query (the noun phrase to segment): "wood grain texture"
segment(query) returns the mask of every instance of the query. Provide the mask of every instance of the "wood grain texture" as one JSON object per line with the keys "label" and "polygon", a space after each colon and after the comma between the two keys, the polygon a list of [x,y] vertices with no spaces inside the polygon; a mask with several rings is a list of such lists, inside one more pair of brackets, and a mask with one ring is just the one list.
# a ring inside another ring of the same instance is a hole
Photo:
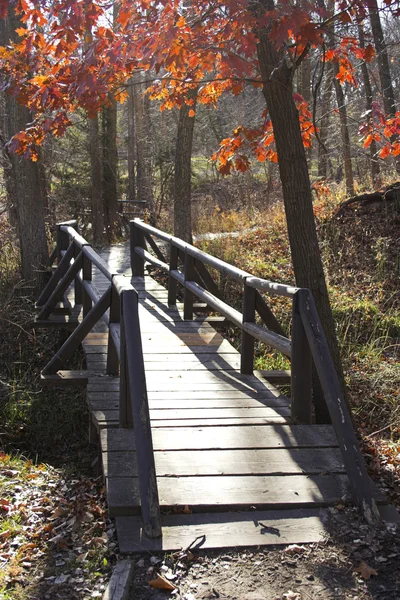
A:
{"label": "wood grain texture", "polygon": [[[159,451],[155,452],[155,460],[157,476],[188,476],[221,475],[276,475],[344,473],[344,467],[339,449],[335,448],[323,449],[284,448],[280,449],[238,450],[172,451],[174,452]],[[105,477],[128,477],[137,475],[136,453],[127,452],[103,452],[103,472]]]}
{"label": "wood grain texture", "polygon": [[[241,476],[165,477],[157,477],[159,498],[161,507],[189,506],[208,511],[211,507],[241,506],[260,506],[273,508],[319,506],[327,506],[338,502],[349,496],[349,484],[347,476],[340,474],[327,475],[256,476]],[[107,478],[107,493],[111,516],[132,514],[137,508],[139,499],[137,478],[115,478]]]}
{"label": "wood grain texture", "polygon": [[162,517],[163,534],[161,539],[151,540],[144,537],[142,532],[141,519],[137,517],[116,517],[116,523],[119,545],[121,553],[152,551],[173,551],[188,547],[192,542],[198,538],[196,549],[214,549],[230,547],[244,547],[266,545],[300,544],[324,541],[329,515],[328,510],[315,508],[275,511],[257,511],[228,513],[180,515],[166,515]]}
{"label": "wood grain texture", "polygon": [[[247,426],[237,427],[211,427],[206,429],[191,427],[177,429],[173,427],[166,427],[162,429],[153,430],[153,443],[155,450],[174,450],[237,449],[311,447],[337,447],[336,436],[332,427],[328,425],[305,426],[301,425],[261,425]],[[107,431],[102,431],[100,436],[102,451],[108,451],[135,450],[134,436],[132,430],[122,429],[117,432],[113,430]]]}

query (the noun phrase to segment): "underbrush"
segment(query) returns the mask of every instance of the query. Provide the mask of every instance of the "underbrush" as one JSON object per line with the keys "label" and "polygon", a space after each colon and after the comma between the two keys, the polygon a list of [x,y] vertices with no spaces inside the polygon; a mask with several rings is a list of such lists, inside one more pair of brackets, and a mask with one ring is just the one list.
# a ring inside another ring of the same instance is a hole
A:
{"label": "underbrush", "polygon": [[[359,426],[366,435],[383,428],[386,436],[397,441],[400,433],[399,389],[400,385],[400,305],[399,282],[400,240],[398,234],[400,223],[400,213],[394,205],[380,205],[355,208],[350,206],[339,220],[332,216],[340,200],[331,195],[318,199],[315,205],[320,243],[351,403]],[[200,242],[202,249],[260,277],[287,284],[295,284],[291,261],[283,205],[276,204],[259,216],[259,227],[237,238],[221,238]],[[290,368],[289,362],[279,354],[257,343],[255,364],[256,368],[271,369]],[[286,331],[290,330],[291,311],[289,302],[285,298],[267,298],[274,313]],[[219,282],[228,301],[241,310],[242,290],[222,277]]]}
{"label": "underbrush", "polygon": [[[36,332],[32,325],[34,316],[33,299],[25,295],[26,286],[19,281],[17,243],[10,229],[3,229],[0,238],[0,269],[1,275],[0,298],[0,556],[0,597],[6,600],[27,600],[31,598],[72,598],[101,597],[110,567],[109,563],[115,543],[111,542],[113,534],[107,515],[101,480],[93,480],[91,464],[96,457],[96,450],[89,445],[88,433],[89,417],[84,390],[46,388],[41,385],[40,372],[61,345],[62,338],[59,332]],[[70,364],[71,368],[83,368],[83,354],[77,353]]]}
{"label": "underbrush", "polygon": [[[55,466],[68,465],[68,468],[86,469],[90,460],[88,449],[88,425],[89,419],[83,390],[43,388],[40,381],[40,372],[60,346],[62,340],[60,332],[38,332],[33,327],[34,312],[33,299],[23,294],[23,285],[18,278],[18,257],[16,241],[10,232],[3,237],[0,252],[1,287],[0,295],[0,449],[8,453],[17,451],[35,463],[47,462]],[[76,354],[72,367],[81,368],[84,354]]]}

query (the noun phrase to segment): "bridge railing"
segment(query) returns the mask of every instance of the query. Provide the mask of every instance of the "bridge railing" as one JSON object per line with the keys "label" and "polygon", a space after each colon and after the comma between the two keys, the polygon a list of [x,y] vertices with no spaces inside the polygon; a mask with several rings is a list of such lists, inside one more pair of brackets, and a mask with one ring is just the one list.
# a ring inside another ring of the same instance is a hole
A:
{"label": "bridge railing", "polygon": [[[83,318],[65,342],[41,372],[44,377],[54,375],[60,370],[66,368],[67,362],[101,318],[108,328],[107,375],[120,376],[120,427],[134,428],[139,487],[144,531],[150,537],[157,537],[161,535],[161,523],[148,402],[138,310],[138,294],[127,278],[112,273],[107,264],[78,232],[75,220],[57,225],[56,252],[52,254],[51,259],[57,259],[58,265],[47,285],[37,301],[38,315],[37,320],[47,320],[60,302],[65,302],[68,289],[73,283],[75,305],[82,305]],[[92,283],[93,269],[100,271],[110,283],[104,293],[99,293]]]}
{"label": "bridge railing", "polygon": [[[241,373],[253,374],[254,350],[254,339],[260,340],[291,358],[291,410],[293,421],[300,424],[312,423],[312,370],[314,365],[320,381],[325,401],[342,453],[354,500],[359,505],[368,521],[379,518],[370,483],[346,403],[312,294],[308,289],[283,285],[256,277],[200,250],[193,246],[145,223],[138,219],[130,222],[131,263],[133,276],[143,277],[145,261],[168,273],[168,304],[176,304],[178,282],[184,288],[183,309],[185,319],[193,319],[194,296],[205,302],[211,309],[220,313],[241,329]],[[206,267],[211,267],[243,285],[243,306],[242,313],[226,303],[223,299],[219,288]],[[292,299],[292,323],[291,340],[287,337],[260,292],[273,296],[284,296]],[[154,238],[168,245],[169,256],[158,246]],[[256,313],[260,315],[263,325],[256,323]],[[154,253],[147,251],[147,244]]]}

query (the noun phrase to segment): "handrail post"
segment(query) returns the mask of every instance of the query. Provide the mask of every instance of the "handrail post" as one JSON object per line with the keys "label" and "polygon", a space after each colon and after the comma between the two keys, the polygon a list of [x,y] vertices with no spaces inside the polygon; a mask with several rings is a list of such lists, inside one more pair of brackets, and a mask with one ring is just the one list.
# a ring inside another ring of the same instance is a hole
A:
{"label": "handrail post", "polygon": [[[193,320],[193,311],[194,297],[192,293],[185,287],[184,292],[184,320]],[[184,269],[184,277],[185,285],[187,281],[193,281],[195,276],[194,261],[193,257],[187,252],[185,252]]]}
{"label": "handrail post", "polygon": [[68,233],[61,230],[63,223],[56,224],[56,236],[57,258],[57,264],[59,264],[62,258],[62,251],[66,251],[69,246],[69,238]]}
{"label": "handrail post", "polygon": [[143,231],[135,225],[135,221],[130,221],[130,255],[131,261],[132,277],[144,277],[144,261],[135,251],[135,247],[138,246],[144,249],[146,248],[145,243],[145,239]]}
{"label": "handrail post", "polygon": [[[168,283],[168,305],[176,305],[177,293],[177,282],[170,273]],[[169,267],[170,272],[178,268],[178,249],[171,240],[170,247],[170,269]]]}
{"label": "handrail post", "polygon": [[313,364],[311,351],[300,313],[300,308],[301,296],[305,294],[305,290],[300,289],[295,294],[293,298],[292,313],[292,344],[291,367],[291,415],[294,423],[299,424],[310,424],[312,420],[312,364]]}
{"label": "handrail post", "polygon": [[370,524],[379,521],[380,517],[363,457],[360,451],[358,442],[329,348],[312,294],[308,289],[304,289],[299,297],[299,310],[311,350],[315,366],[323,391],[335,431],[348,477],[353,498],[362,511],[366,519]]}
{"label": "handrail post", "polygon": [[145,535],[151,538],[161,537],[161,519],[151,429],[150,417],[145,375],[138,309],[138,294],[135,289],[121,291],[121,320],[124,324],[125,332],[129,332],[124,341],[126,348],[125,373],[129,387],[133,419],[137,463],[143,527]]}
{"label": "handrail post", "polygon": [[113,280],[114,275],[111,280],[111,294],[109,320],[109,329],[107,355],[107,362],[106,373],[109,375],[113,375],[117,376],[119,373],[119,359],[111,331],[113,324],[119,324],[121,320],[121,302]]}
{"label": "handrail post", "polygon": [[[77,274],[75,278],[74,279],[74,296],[75,306],[78,305],[82,305],[83,301],[82,286],[82,284]],[[75,242],[74,244],[74,260],[78,257],[81,252],[81,250]],[[82,262],[83,260],[83,255],[82,257]]]}
{"label": "handrail post", "polygon": [[[240,369],[242,374],[247,374],[252,375],[253,373],[255,340],[253,336],[242,329],[241,336],[241,365]],[[256,299],[256,290],[248,285],[245,278],[244,282],[243,303],[243,323],[248,322],[255,323]]]}
{"label": "handrail post", "polygon": [[[83,281],[90,282],[92,281],[92,263],[83,250],[82,265],[82,277]],[[85,288],[84,284],[82,287],[83,301],[83,317],[85,317],[91,309],[93,304],[91,299]]]}
{"label": "handrail post", "polygon": [[[119,404],[119,426],[122,428],[133,428],[132,402],[130,391],[128,369],[126,351],[126,336],[124,319],[120,319],[120,381]],[[120,310],[122,314],[122,306],[123,292],[119,296]]]}

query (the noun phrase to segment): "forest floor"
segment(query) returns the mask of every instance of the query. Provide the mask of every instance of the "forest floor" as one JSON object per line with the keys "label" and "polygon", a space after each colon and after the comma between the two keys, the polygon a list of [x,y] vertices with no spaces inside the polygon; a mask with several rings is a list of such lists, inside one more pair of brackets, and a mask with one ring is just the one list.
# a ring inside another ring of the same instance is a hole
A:
{"label": "forest floor", "polygon": [[[60,343],[57,335],[32,331],[32,305],[12,273],[14,241],[0,228],[1,245],[0,266],[3,276],[0,289],[0,523],[0,599],[5,600],[83,600],[102,597],[118,555],[113,523],[107,516],[102,480],[92,476],[97,452],[88,442],[88,417],[83,391],[75,390],[54,394],[54,390],[41,388],[38,374]],[[330,205],[315,203],[321,241],[352,405],[369,471],[393,504],[400,508],[399,334],[400,330],[399,296],[400,214],[392,207],[349,208],[339,220],[332,220]],[[130,600],[158,600],[169,597],[184,600],[227,598],[242,600],[348,600],[395,600],[400,598],[400,538],[394,526],[369,530],[354,511],[339,506],[332,510],[331,532],[324,543],[290,547],[175,554],[133,556],[134,572]],[[288,283],[293,281],[282,208],[276,207],[257,218],[261,227],[238,237],[222,237],[201,242],[203,248],[261,276]],[[258,347],[258,368],[281,368],[287,365],[277,356]],[[172,583],[170,592],[153,588],[149,583],[159,572]],[[279,302],[272,307],[285,326],[289,326],[286,306]],[[239,302],[238,290],[221,280],[224,291],[232,303]],[[237,342],[234,331],[228,332],[233,342]],[[230,220],[240,224],[240,214]],[[75,357],[78,368],[83,357]]]}

